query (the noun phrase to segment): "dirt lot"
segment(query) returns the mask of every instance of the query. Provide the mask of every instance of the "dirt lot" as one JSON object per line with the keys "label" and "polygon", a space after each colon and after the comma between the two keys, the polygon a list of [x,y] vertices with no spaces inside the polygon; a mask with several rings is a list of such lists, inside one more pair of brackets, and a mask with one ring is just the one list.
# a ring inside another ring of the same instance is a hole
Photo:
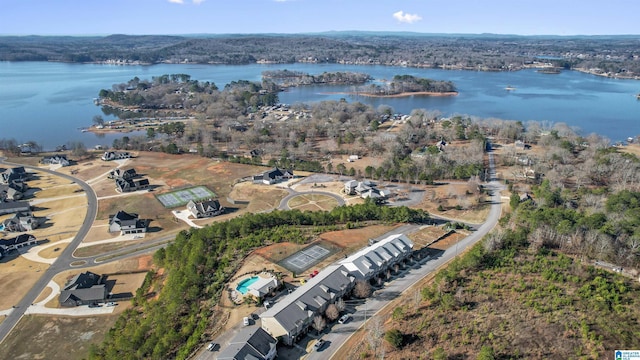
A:
{"label": "dirt lot", "polygon": [[14,329],[0,346],[0,353],[4,359],[22,359],[73,360],[86,358],[89,348],[91,344],[98,344],[102,342],[108,330],[117,320],[117,315],[103,316],[99,318],[93,317],[71,317],[30,315],[22,318]]}
{"label": "dirt lot", "polygon": [[37,263],[27,260],[14,252],[8,256],[0,259],[0,287],[2,291],[2,296],[0,296],[0,309],[2,310],[10,308],[18,302],[42,275],[44,271],[48,268],[48,264]]}

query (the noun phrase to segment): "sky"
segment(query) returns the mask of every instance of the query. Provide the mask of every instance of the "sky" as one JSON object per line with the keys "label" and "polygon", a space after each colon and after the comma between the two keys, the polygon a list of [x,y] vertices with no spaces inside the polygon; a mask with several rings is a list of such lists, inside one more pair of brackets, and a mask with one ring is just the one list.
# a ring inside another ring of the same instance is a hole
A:
{"label": "sky", "polygon": [[530,35],[601,35],[640,34],[640,0],[612,0],[604,1],[584,0],[324,0],[0,0],[0,35],[98,35],[121,34],[226,34],[249,33],[310,33],[332,31],[404,31],[426,33],[456,33],[477,34],[484,33]]}

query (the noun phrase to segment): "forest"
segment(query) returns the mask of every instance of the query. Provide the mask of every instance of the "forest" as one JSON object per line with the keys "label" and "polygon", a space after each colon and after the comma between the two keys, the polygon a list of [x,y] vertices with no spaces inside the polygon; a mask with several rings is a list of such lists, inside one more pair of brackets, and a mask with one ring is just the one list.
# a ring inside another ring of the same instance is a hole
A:
{"label": "forest", "polygon": [[212,309],[219,299],[226,284],[249,252],[258,247],[279,242],[308,243],[316,234],[333,229],[349,228],[376,223],[427,223],[430,217],[426,212],[402,207],[393,208],[377,205],[371,201],[364,204],[338,207],[329,212],[301,212],[296,210],[249,214],[200,229],[193,228],[188,231],[182,231],[171,244],[155,253],[154,262],[157,267],[165,269],[162,276],[154,272],[149,272],[142,287],[138,290],[133,301],[134,306],[123,313],[108,334],[103,344],[90,350],[89,359],[184,359],[207,338],[207,332],[221,320],[212,313]]}
{"label": "forest", "polygon": [[485,34],[481,35],[359,32],[336,32],[314,35],[252,35],[164,36],[155,35],[141,36],[113,35],[102,37],[72,37],[8,36],[0,37],[0,61],[114,62],[124,64],[182,63],[186,60],[191,63],[224,64],[276,63],[284,64],[301,62],[386,65],[488,71],[513,71],[537,64],[548,63],[559,69],[580,69],[610,76],[633,78],[640,76],[640,39],[633,36],[524,36]]}
{"label": "forest", "polygon": [[[383,320],[374,320],[363,345],[352,352],[362,358],[380,356],[391,359],[412,358],[452,359],[469,357],[478,359],[527,358],[574,358],[597,359],[609,358],[615,349],[634,347],[640,335],[640,326],[636,320],[640,314],[640,302],[636,295],[640,288],[633,279],[592,265],[588,258],[608,258],[617,264],[637,267],[640,212],[640,192],[620,191],[608,197],[601,212],[592,212],[581,205],[576,209],[566,207],[566,201],[585,202],[590,192],[570,196],[544,183],[534,190],[536,201],[512,202],[513,211],[501,220],[501,226],[471,250],[437,273],[434,281],[421,289],[419,294],[397,305],[383,328]],[[620,238],[634,238],[629,247],[616,248],[615,242],[601,242],[602,237],[613,233]],[[382,346],[374,334],[383,334],[389,346]]]}

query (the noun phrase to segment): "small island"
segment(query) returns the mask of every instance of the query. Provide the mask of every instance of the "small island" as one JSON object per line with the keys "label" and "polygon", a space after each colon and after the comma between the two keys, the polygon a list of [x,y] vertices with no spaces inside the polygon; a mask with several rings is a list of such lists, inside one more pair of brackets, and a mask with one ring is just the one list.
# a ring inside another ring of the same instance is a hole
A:
{"label": "small island", "polygon": [[425,96],[454,96],[458,94],[456,87],[451,81],[443,81],[416,77],[409,75],[395,75],[392,81],[385,83],[381,85],[377,84],[373,84],[360,88],[355,95],[374,97],[401,97],[418,95]]}

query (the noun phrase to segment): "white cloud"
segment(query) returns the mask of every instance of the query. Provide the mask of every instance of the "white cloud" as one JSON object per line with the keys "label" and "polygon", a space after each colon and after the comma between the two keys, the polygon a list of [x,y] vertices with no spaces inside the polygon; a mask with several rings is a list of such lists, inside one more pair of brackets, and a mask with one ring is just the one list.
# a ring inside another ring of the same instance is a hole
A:
{"label": "white cloud", "polygon": [[421,16],[417,14],[413,14],[405,13],[401,10],[393,14],[393,17],[400,22],[409,24],[422,20]]}
{"label": "white cloud", "polygon": [[193,4],[198,5],[199,5],[205,1],[206,0],[192,0]]}
{"label": "white cloud", "polygon": [[183,4],[184,2],[184,0],[167,0],[171,3],[179,4]]}

